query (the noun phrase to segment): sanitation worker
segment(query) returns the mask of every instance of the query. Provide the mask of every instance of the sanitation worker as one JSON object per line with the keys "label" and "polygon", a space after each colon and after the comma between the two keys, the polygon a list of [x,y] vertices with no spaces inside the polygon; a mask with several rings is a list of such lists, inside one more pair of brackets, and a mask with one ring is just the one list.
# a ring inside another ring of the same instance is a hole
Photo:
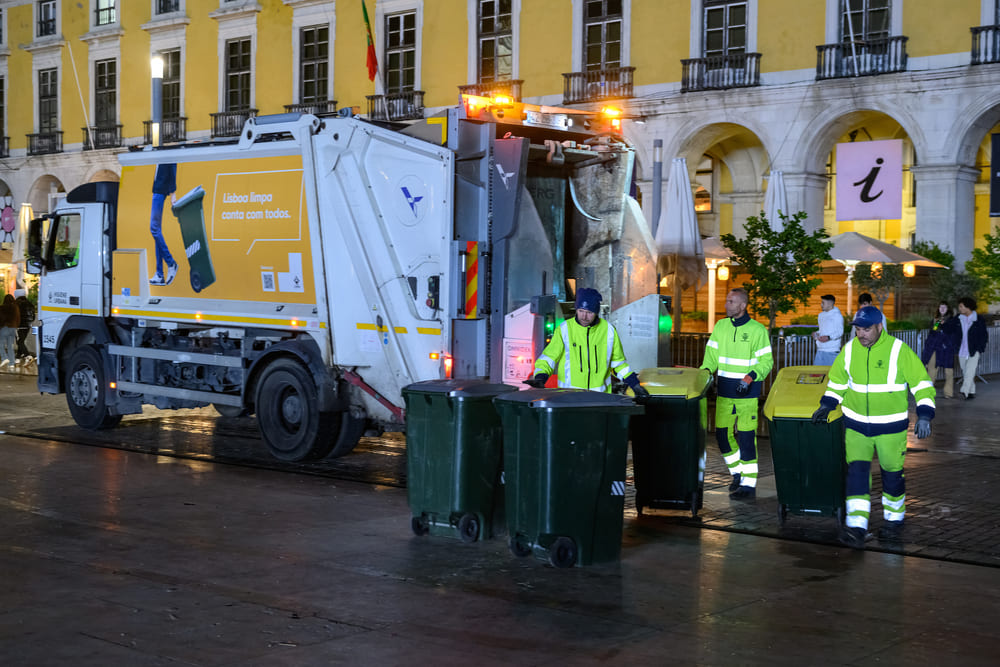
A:
{"label": "sanitation worker", "polygon": [[542,388],[552,373],[557,373],[559,388],[577,388],[610,393],[612,372],[631,388],[637,399],[645,399],[650,395],[639,383],[638,376],[629,369],[618,334],[613,325],[598,316],[602,297],[596,289],[584,288],[578,291],[575,303],[575,318],[562,323],[535,363],[535,375],[524,382],[533,387]]}
{"label": "sanitation worker", "polygon": [[725,305],[727,318],[717,322],[708,342],[701,368],[717,374],[716,435],[719,448],[733,478],[729,488],[731,499],[755,500],[758,471],[756,436],[758,403],[763,381],[771,371],[773,363],[769,336],[766,327],[750,318],[747,312],[748,294],[743,288],[736,288],[728,292]]}
{"label": "sanitation worker", "polygon": [[877,452],[881,469],[883,524],[878,533],[881,540],[894,541],[901,538],[905,512],[905,479],[903,470],[908,428],[908,409],[907,388],[913,394],[916,404],[916,436],[921,439],[929,436],[935,411],[935,389],[920,358],[902,341],[883,331],[883,314],[874,305],[860,308],[852,323],[856,332],[855,338],[843,348],[830,369],[827,389],[812,419],[814,423],[826,423],[830,412],[840,403],[846,426],[845,442],[848,471],[845,485],[847,517],[839,541],[854,548],[864,548],[871,506],[870,498],[871,464],[873,453]]}

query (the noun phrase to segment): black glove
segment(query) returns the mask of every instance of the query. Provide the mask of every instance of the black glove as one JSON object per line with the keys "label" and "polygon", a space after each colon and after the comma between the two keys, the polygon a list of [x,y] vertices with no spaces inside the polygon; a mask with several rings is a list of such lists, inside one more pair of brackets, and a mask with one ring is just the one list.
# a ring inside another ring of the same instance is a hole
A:
{"label": "black glove", "polygon": [[812,424],[822,424],[827,423],[828,417],[833,408],[826,405],[822,405],[812,414]]}
{"label": "black glove", "polygon": [[915,427],[915,434],[918,439],[923,439],[929,437],[931,434],[931,424],[929,419],[923,418],[919,418]]}
{"label": "black glove", "polygon": [[742,394],[748,393],[753,381],[751,376],[747,375],[742,379],[740,383],[736,388],[737,393]]}
{"label": "black glove", "polygon": [[640,404],[645,404],[650,398],[650,393],[645,388],[640,385],[632,388],[635,397],[635,401]]}
{"label": "black glove", "polygon": [[532,378],[525,380],[524,383],[534,388],[544,388],[545,385],[550,375],[543,373],[538,373]]}

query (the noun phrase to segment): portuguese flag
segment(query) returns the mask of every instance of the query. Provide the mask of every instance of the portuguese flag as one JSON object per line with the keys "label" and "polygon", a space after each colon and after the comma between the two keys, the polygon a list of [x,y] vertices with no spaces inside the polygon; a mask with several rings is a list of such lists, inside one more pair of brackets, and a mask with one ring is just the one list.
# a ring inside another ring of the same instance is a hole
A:
{"label": "portuguese flag", "polygon": [[378,70],[377,58],[376,54],[374,41],[365,2],[362,0],[362,8],[367,35],[367,59],[368,77],[370,81],[374,81]]}

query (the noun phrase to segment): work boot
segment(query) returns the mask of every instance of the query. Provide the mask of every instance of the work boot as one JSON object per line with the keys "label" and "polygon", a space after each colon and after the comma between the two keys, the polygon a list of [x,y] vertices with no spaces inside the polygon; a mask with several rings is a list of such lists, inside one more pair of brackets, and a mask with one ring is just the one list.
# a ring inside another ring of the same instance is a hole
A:
{"label": "work boot", "polygon": [[864,549],[866,538],[866,530],[862,528],[845,526],[838,537],[838,541],[843,544],[855,549]]}
{"label": "work boot", "polygon": [[901,541],[902,537],[904,522],[902,521],[887,521],[878,529],[878,536],[881,541]]}
{"label": "work boot", "polygon": [[750,501],[751,500],[755,500],[756,495],[756,491],[755,487],[741,485],[729,494],[731,499],[744,500]]}
{"label": "work boot", "polygon": [[728,488],[729,492],[731,493],[735,491],[740,487],[741,483],[741,473],[737,473],[732,476],[732,480]]}

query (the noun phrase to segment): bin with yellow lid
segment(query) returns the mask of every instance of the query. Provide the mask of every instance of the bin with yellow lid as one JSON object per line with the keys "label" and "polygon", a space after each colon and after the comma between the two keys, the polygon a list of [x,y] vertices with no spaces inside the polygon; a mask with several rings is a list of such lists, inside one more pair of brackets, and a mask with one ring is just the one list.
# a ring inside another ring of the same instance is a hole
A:
{"label": "bin with yellow lid", "polygon": [[816,516],[835,516],[842,524],[844,517],[846,465],[843,421],[839,407],[830,414],[826,423],[812,424],[812,416],[826,390],[830,366],[792,366],[779,370],[764,406],[764,416],[768,423],[778,505],[778,520],[783,525],[789,513]]}
{"label": "bin with yellow lid", "polygon": [[640,383],[651,395],[645,402],[644,414],[634,417],[631,424],[631,436],[637,512],[641,515],[644,509],[687,509],[694,518],[702,507],[706,450],[707,406],[706,394],[712,380],[708,371],[701,369],[672,367],[644,369],[638,373]]}

